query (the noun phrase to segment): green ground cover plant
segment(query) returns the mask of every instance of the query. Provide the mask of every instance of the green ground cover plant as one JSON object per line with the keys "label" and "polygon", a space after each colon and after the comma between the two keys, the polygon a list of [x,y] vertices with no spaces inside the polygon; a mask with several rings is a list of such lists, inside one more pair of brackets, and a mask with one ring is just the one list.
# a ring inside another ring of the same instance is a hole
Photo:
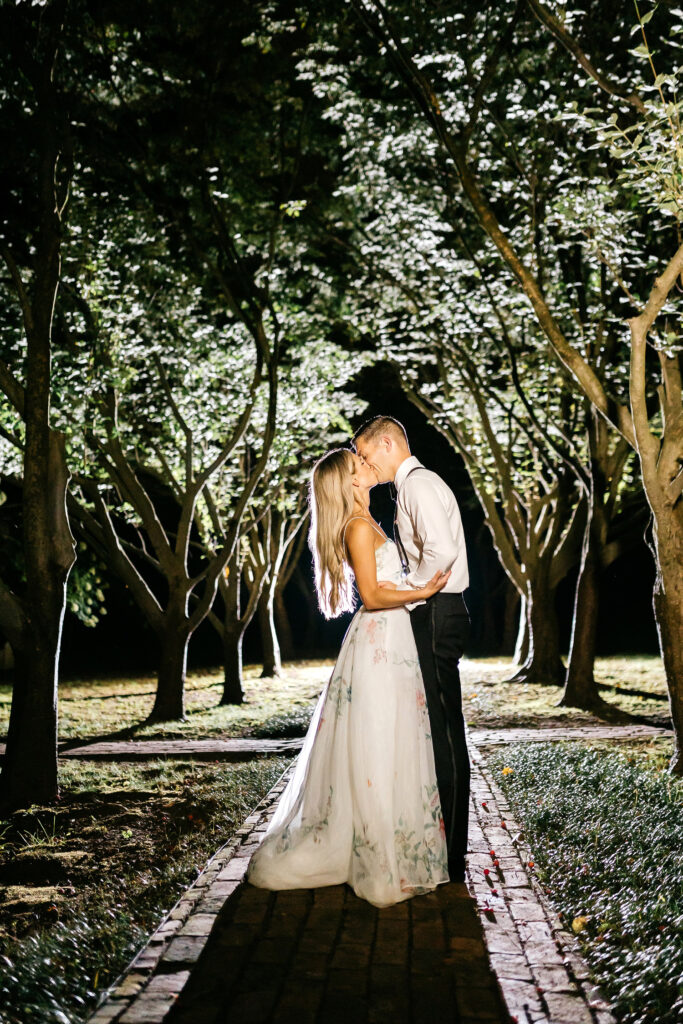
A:
{"label": "green ground cover plant", "polygon": [[489,761],[534,854],[538,874],[563,921],[578,935],[595,977],[613,1003],[619,1024],[680,1024],[683,1013],[683,782],[665,773],[666,755],[651,745],[610,748],[573,743],[552,742],[515,745],[490,752]]}
{"label": "green ground cover plant", "polygon": [[62,767],[62,797],[57,807],[33,807],[0,823],[0,1024],[79,1024],[89,1016],[101,991],[113,982],[181,894],[191,884],[210,856],[226,841],[290,763],[284,758],[265,758],[245,765],[158,761],[139,764],[66,763]]}

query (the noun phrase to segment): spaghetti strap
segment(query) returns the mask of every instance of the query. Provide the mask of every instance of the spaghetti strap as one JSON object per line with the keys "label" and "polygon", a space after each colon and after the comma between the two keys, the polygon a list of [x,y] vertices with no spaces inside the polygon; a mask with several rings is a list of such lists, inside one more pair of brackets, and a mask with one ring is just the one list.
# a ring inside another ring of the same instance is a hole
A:
{"label": "spaghetti strap", "polygon": [[357,519],[367,522],[386,540],[387,539],[382,531],[377,527],[375,523],[370,521],[364,517],[360,516],[351,516],[347,521],[344,527],[342,535],[342,544],[345,548],[345,541],[346,531],[349,524],[352,520]]}

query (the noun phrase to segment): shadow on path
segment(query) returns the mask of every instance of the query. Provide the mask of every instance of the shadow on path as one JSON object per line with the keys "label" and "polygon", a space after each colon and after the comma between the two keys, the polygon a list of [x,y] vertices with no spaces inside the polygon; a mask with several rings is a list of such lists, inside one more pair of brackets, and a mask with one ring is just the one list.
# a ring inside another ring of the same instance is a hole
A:
{"label": "shadow on path", "polygon": [[272,893],[245,884],[223,906],[204,949],[167,1020],[168,1024],[210,1024],[234,1020],[244,1024],[263,1022],[309,1024],[402,1024],[421,1024],[490,1022],[504,1024],[511,1020],[504,1007],[486,954],[483,931],[474,903],[464,884],[447,884],[432,893],[380,910],[360,899],[346,886]]}

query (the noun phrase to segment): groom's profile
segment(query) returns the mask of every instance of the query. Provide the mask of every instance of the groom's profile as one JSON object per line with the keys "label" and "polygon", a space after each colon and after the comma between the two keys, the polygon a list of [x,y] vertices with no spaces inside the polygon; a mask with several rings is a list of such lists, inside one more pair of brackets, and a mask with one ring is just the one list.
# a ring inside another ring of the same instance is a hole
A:
{"label": "groom's profile", "polygon": [[462,881],[464,877],[469,808],[470,767],[465,735],[458,665],[469,636],[470,618],[462,595],[469,583],[467,557],[460,513],[455,496],[443,480],[412,456],[404,426],[392,416],[376,416],[362,425],[352,439],[356,452],[375,472],[379,483],[393,483],[396,491],[395,540],[407,573],[405,581],[410,587],[421,588],[439,571],[451,573],[447,586],[426,601],[408,606],[423,679],[429,714],[437,780],[445,827],[451,881]]}

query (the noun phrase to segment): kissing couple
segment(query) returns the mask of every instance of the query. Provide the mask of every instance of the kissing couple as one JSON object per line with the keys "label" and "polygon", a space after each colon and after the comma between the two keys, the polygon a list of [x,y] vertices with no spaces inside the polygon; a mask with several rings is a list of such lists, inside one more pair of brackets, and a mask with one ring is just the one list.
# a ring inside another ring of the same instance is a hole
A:
{"label": "kissing couple", "polygon": [[[310,486],[310,538],[319,606],[327,619],[354,609],[354,583],[363,604],[350,623],[330,678],[317,703],[303,746],[263,841],[251,859],[247,877],[252,885],[273,890],[298,889],[348,883],[359,897],[383,908],[450,881],[464,881],[468,820],[470,768],[462,710],[458,664],[469,635],[470,619],[461,593],[468,587],[468,566],[461,519],[456,499],[446,483],[411,454],[405,429],[394,417],[376,416],[355,433],[351,449],[330,450],[313,467]],[[393,540],[389,539],[369,512],[370,491],[377,483],[393,482],[397,496]]]}

